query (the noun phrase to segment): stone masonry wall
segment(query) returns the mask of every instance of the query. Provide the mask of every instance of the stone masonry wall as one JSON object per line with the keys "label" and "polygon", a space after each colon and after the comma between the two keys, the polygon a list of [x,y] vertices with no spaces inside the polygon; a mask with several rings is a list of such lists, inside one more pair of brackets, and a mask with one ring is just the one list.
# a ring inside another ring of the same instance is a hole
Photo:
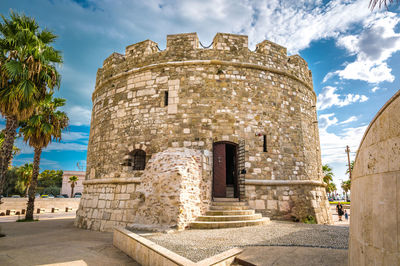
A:
{"label": "stone masonry wall", "polygon": [[309,215],[315,217],[317,223],[326,224],[332,223],[332,220],[329,214],[325,210],[329,209],[329,204],[327,200],[325,189],[323,186],[317,186],[310,184],[284,184],[280,185],[271,186],[263,185],[246,185],[246,193],[249,198],[249,206],[264,215],[273,219],[294,220],[301,220],[305,218]]}
{"label": "stone masonry wall", "polygon": [[98,182],[88,182],[84,183],[84,190],[77,213],[77,217],[74,224],[80,228],[104,231],[111,231],[116,226],[125,226],[133,221],[135,212],[137,210],[138,206],[137,194],[135,193],[138,180],[136,179],[129,179],[117,180],[96,180]]}
{"label": "stone masonry wall", "polygon": [[111,231],[114,226],[130,226],[138,228],[155,229],[163,229],[172,228],[183,229],[198,216],[204,213],[211,200],[210,181],[203,173],[209,170],[208,159],[201,151],[182,148],[170,148],[163,152],[155,154],[149,162],[140,179],[114,179],[109,181],[103,180],[96,182],[86,182],[81,205],[77,212],[76,226],[83,228],[105,231]]}
{"label": "stone masonry wall", "polygon": [[[159,51],[157,44],[149,40],[128,46],[124,55],[114,53],[104,61],[103,67],[98,70],[95,90],[93,94],[93,108],[88,148],[86,176],[87,180],[131,178],[137,173],[123,163],[127,155],[138,149],[145,151],[148,158],[169,148],[186,148],[203,151],[212,159],[213,143],[218,141],[245,142],[245,155],[246,181],[268,181],[272,190],[277,189],[274,181],[315,181],[308,184],[317,190],[323,186],[316,109],[316,97],[312,85],[312,77],[305,61],[299,55],[287,56],[286,48],[265,40],[258,44],[255,52],[249,51],[247,36],[219,33],[214,38],[212,48],[208,49],[199,48],[199,41],[196,33],[167,35],[167,49]],[[287,212],[268,209],[268,203],[263,213],[275,213],[273,217],[288,217]],[[328,211],[323,204],[309,215],[324,213],[326,217]],[[203,174],[208,183],[212,182],[212,166]],[[240,200],[261,200],[262,193],[256,193],[251,199],[247,196]],[[267,137],[267,151],[263,151],[263,135]],[[311,197],[304,208],[308,210],[312,203]],[[321,200],[327,198],[323,192]],[[295,191],[298,185],[291,185]]]}
{"label": "stone masonry wall", "polygon": [[149,162],[148,168],[144,172],[141,183],[137,188],[137,193],[140,193],[141,202],[138,209],[135,214],[135,218],[132,226],[139,227],[170,227],[183,229],[198,216],[204,213],[211,200],[210,188],[211,186],[209,179],[204,179],[203,172],[203,164],[206,160],[200,151],[183,148],[170,148],[165,151],[155,154]]}

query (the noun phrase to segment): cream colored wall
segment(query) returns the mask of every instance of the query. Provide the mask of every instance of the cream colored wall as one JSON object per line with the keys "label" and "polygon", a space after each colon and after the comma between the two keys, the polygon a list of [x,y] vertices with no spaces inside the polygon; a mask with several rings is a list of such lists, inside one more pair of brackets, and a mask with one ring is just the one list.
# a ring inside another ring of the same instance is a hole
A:
{"label": "cream colored wall", "polygon": [[[35,198],[35,210],[38,208],[45,208],[45,212],[51,212],[51,208],[59,208],[60,211],[65,211],[65,207],[71,207],[74,211],[78,209],[80,199],[54,198]],[[2,198],[3,204],[0,205],[0,213],[6,212],[6,210],[10,210],[21,211],[22,209],[26,210],[27,204],[27,198]]]}
{"label": "cream colored wall", "polygon": [[400,89],[381,109],[369,126],[360,145],[354,167],[351,190],[352,194],[350,233],[349,248],[349,265],[400,265],[400,158]]}
{"label": "cream colored wall", "polygon": [[83,193],[83,185],[82,183],[85,179],[85,172],[83,171],[64,171],[63,176],[62,185],[60,194],[67,194],[69,198],[71,194],[71,184],[67,181],[69,181],[69,177],[76,175],[78,178],[77,184],[76,184],[74,189],[74,193],[81,192],[79,193]]}

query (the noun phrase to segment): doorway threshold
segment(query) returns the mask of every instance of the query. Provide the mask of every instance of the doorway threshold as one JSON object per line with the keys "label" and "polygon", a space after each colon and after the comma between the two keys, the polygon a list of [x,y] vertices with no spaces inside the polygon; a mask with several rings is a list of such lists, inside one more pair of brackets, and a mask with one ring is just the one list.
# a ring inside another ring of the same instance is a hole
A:
{"label": "doorway threshold", "polygon": [[239,198],[225,197],[214,197],[213,200],[215,202],[239,202]]}

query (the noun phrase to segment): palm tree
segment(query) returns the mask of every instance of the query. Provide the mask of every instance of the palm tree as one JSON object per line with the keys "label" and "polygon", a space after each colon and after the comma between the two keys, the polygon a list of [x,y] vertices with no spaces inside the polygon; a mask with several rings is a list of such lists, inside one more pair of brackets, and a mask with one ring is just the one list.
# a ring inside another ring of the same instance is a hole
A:
{"label": "palm tree", "polygon": [[335,188],[334,190],[332,185],[330,185],[333,180],[333,177],[334,175],[331,168],[328,164],[326,164],[322,166],[323,176],[323,181],[328,185],[325,188],[327,193],[329,193],[335,190],[336,188],[336,186],[334,186]]}
{"label": "palm tree", "polygon": [[346,180],[348,181],[343,181],[341,185],[342,189],[345,191],[346,201],[348,201],[348,191],[350,191],[351,187],[351,180]]}
{"label": "palm tree", "polygon": [[24,165],[19,167],[16,172],[18,176],[18,179],[16,187],[19,187],[22,192],[23,189],[25,196],[28,196],[28,190],[31,182],[33,169],[33,164],[31,163],[27,163]]}
{"label": "palm tree", "polygon": [[71,183],[71,198],[73,197],[74,193],[74,188],[78,180],[78,177],[76,176],[71,176],[70,178],[69,176],[69,181],[67,182]]}
{"label": "palm tree", "polygon": [[[369,7],[372,11],[377,5],[379,9],[380,8],[384,6],[387,10],[388,9],[388,5],[394,2],[394,0],[370,0]],[[397,4],[399,1],[400,0],[396,0]]]}
{"label": "palm tree", "polygon": [[330,194],[335,191],[337,190],[336,185],[335,183],[331,182],[327,185],[327,188],[326,189],[329,194]]}
{"label": "palm tree", "polygon": [[20,130],[22,132],[24,141],[34,148],[34,157],[32,178],[28,193],[29,198],[28,200],[26,216],[25,220],[29,220],[33,219],[33,215],[35,195],[39,171],[40,159],[42,151],[51,141],[57,141],[61,140],[61,136],[62,130],[68,126],[68,118],[65,112],[55,110],[58,108],[65,105],[65,99],[59,98],[52,98],[52,94],[47,94],[44,100],[39,105],[32,116],[25,122],[23,124]]}
{"label": "palm tree", "polygon": [[57,36],[47,30],[40,30],[38,25],[35,20],[24,15],[20,15],[10,11],[10,20],[1,15],[3,21],[0,25],[0,113],[6,119],[5,138],[0,151],[0,194],[2,194],[3,186],[5,182],[5,174],[8,168],[12,154],[12,150],[15,137],[19,122],[28,119],[32,114],[38,103],[45,97],[46,93],[52,92],[54,88],[58,88],[60,83],[60,76],[56,69],[56,64],[62,63],[62,57],[60,53],[51,46]]}

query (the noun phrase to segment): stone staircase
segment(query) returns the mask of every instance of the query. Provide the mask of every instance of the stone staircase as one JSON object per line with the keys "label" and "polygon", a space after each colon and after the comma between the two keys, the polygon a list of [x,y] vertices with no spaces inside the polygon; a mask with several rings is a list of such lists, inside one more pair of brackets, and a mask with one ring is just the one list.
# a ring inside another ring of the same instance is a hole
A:
{"label": "stone staircase", "polygon": [[249,208],[246,202],[241,202],[236,198],[215,198],[210,207],[209,211],[207,211],[205,215],[197,217],[196,221],[192,222],[190,225],[190,229],[207,229],[228,228],[250,226],[257,225],[261,225],[269,222],[269,218],[264,217],[260,214],[255,213],[255,210],[249,209]]}

